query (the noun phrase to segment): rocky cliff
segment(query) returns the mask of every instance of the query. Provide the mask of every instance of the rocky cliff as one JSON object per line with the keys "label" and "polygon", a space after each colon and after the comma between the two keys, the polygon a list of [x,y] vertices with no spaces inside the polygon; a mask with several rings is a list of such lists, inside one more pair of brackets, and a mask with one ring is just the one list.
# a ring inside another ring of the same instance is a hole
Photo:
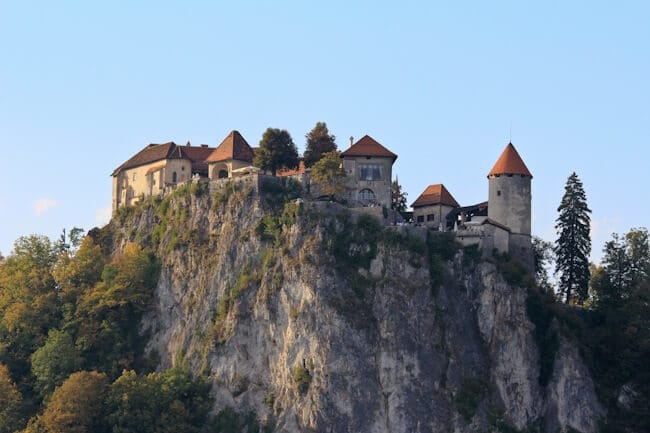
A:
{"label": "rocky cliff", "polygon": [[133,241],[152,247],[163,264],[153,306],[143,319],[142,330],[148,336],[147,352],[158,359],[162,369],[183,357],[195,372],[208,374],[213,383],[215,414],[229,407],[256,420],[269,432],[466,432],[539,430],[545,432],[568,431],[594,432],[603,413],[591,379],[577,349],[550,325],[544,333],[555,332],[554,347],[539,347],[545,340],[529,317],[527,302],[531,290],[505,281],[496,263],[480,260],[473,250],[456,248],[452,238],[413,227],[381,227],[375,219],[351,212],[337,204],[296,200],[295,185],[254,178],[239,182],[188,186],[163,199],[149,200],[135,209],[121,212],[110,224],[115,250]]}

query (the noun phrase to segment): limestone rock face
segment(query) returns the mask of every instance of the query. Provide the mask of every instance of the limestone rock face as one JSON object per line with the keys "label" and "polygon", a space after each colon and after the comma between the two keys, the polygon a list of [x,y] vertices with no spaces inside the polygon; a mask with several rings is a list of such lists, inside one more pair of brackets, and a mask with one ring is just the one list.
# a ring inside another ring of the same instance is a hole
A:
{"label": "limestone rock face", "polygon": [[585,433],[595,432],[597,419],[603,415],[591,378],[576,349],[567,340],[561,340],[549,384],[540,386],[540,354],[526,310],[526,289],[508,285],[490,262],[474,263],[458,251],[450,260],[432,257],[431,248],[436,236],[407,227],[369,228],[343,208],[329,203],[288,202],[284,206],[278,194],[265,197],[258,189],[241,184],[198,194],[178,194],[143,209],[121,221],[112,221],[114,247],[119,250],[131,240],[152,246],[163,264],[152,307],[142,321],[142,332],[148,336],[147,352],[158,359],[163,369],[183,357],[195,372],[208,374],[213,383],[214,414],[229,406],[242,413],[254,412],[260,423],[277,432],[369,432],[376,433],[497,431],[504,426],[523,430],[531,426],[553,433],[570,427]]}

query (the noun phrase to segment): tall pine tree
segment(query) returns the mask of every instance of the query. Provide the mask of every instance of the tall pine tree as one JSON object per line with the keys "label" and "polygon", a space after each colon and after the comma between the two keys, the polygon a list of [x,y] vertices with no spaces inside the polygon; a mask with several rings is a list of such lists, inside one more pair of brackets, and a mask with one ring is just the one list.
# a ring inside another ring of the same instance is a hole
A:
{"label": "tall pine tree", "polygon": [[335,141],[336,137],[330,133],[325,122],[317,122],[313,129],[306,135],[306,149],[304,153],[304,163],[306,167],[310,167],[320,160],[325,153],[338,150]]}
{"label": "tall pine tree", "polygon": [[574,302],[582,305],[587,298],[590,274],[589,269],[589,255],[591,251],[590,226],[590,215],[591,211],[588,207],[585,193],[582,183],[575,172],[569,176],[565,188],[565,192],[558,210],[559,214],[555,226],[558,236],[555,244],[556,262],[556,272],[559,276],[559,293],[565,303]]}

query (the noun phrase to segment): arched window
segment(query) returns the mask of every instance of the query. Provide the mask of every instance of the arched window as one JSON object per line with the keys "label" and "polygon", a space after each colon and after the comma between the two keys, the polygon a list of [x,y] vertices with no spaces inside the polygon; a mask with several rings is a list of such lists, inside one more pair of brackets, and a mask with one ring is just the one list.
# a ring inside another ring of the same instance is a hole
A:
{"label": "arched window", "polygon": [[223,169],[218,172],[218,177],[219,179],[228,178],[228,171]]}
{"label": "arched window", "polygon": [[363,202],[374,202],[376,199],[375,193],[370,189],[366,188],[359,191],[359,200]]}
{"label": "arched window", "polygon": [[172,174],[172,183],[176,183],[177,181],[177,173],[175,170]]}

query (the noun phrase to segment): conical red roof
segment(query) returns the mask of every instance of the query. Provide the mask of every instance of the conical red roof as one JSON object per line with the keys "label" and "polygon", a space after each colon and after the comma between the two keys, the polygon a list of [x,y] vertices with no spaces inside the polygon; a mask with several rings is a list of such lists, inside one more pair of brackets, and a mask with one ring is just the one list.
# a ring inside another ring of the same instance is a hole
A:
{"label": "conical red roof", "polygon": [[532,179],[532,175],[528,169],[512,143],[509,143],[504,150],[488,175],[488,177],[495,175],[502,175],[506,174],[530,176]]}
{"label": "conical red roof", "polygon": [[424,191],[416,200],[412,205],[413,208],[431,205],[441,204],[453,207],[458,207],[460,206],[451,194],[445,187],[443,184],[436,184],[432,185],[429,185]]}
{"label": "conical red roof", "polygon": [[252,162],[254,155],[253,151],[241,134],[237,131],[233,130],[212,153],[207,159],[207,162],[215,162],[229,160],[237,160],[249,162]]}

